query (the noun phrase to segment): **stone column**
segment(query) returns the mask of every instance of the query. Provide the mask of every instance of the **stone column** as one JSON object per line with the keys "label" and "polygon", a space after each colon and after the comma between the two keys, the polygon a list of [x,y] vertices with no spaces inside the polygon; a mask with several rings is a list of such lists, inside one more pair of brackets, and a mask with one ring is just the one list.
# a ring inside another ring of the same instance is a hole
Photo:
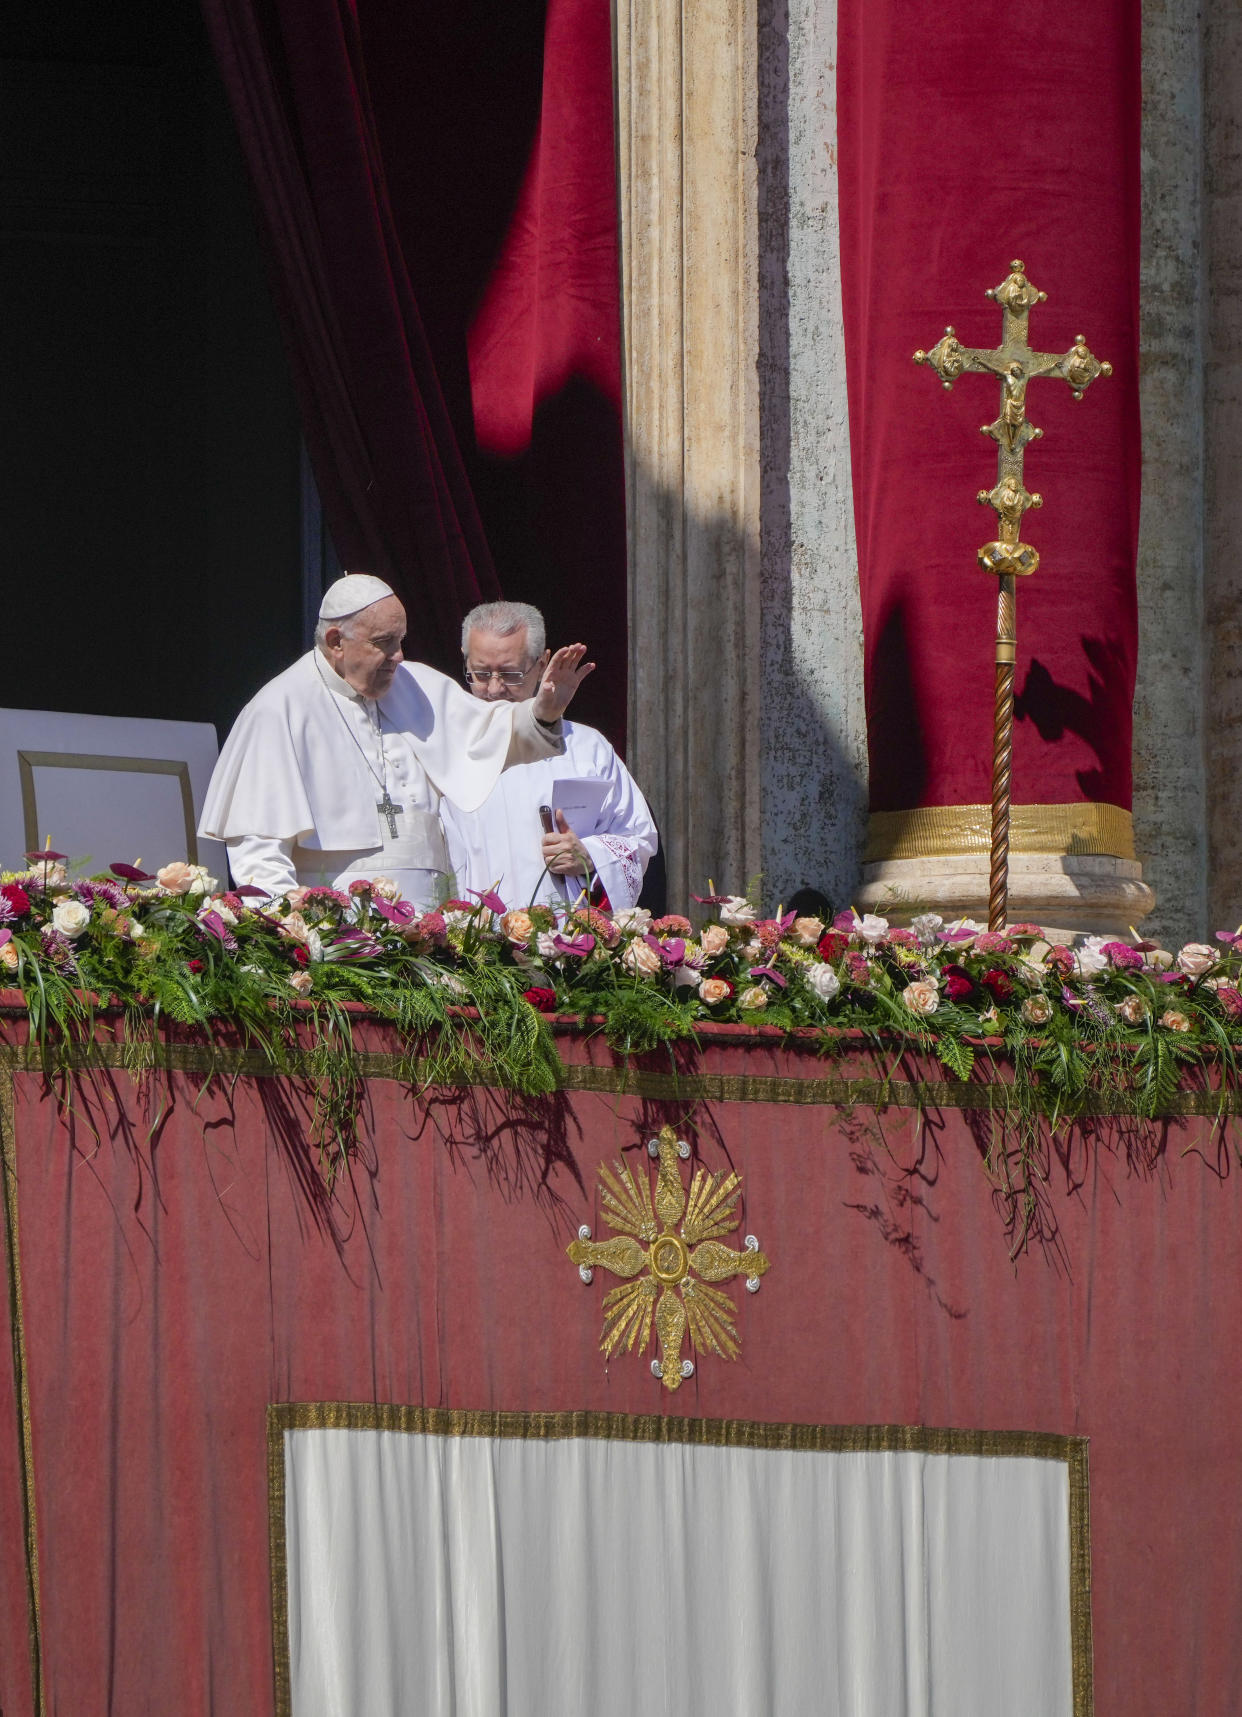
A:
{"label": "stone column", "polygon": [[623,282],[631,651],[629,761],[660,821],[668,868],[670,906],[684,909],[690,893],[705,893],[708,877],[739,892],[760,869],[759,748],[760,659],[756,132],[757,60],[755,0],[616,0],[617,96]]}
{"label": "stone column", "polygon": [[1203,139],[1201,22],[1197,11],[1147,2],[1143,19],[1143,244],[1140,288],[1141,392],[1144,449],[1143,494],[1138,558],[1139,650],[1134,729],[1134,837],[1158,900],[1147,932],[1170,947],[1201,936],[1207,926],[1204,767],[1203,510],[1202,231],[1201,184]]}
{"label": "stone column", "polygon": [[1242,497],[1242,19],[1235,0],[1208,0],[1204,7],[1204,186],[1207,277],[1205,393],[1206,495],[1205,518],[1205,602],[1208,648],[1206,769],[1208,804],[1208,930],[1237,927],[1242,918],[1242,564],[1238,549],[1238,518]]}

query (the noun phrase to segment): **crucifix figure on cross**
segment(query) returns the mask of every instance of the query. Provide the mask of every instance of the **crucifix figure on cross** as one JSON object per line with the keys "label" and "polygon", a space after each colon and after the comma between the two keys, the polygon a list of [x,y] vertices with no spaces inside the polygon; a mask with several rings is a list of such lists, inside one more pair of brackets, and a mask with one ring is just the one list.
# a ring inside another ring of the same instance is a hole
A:
{"label": "crucifix figure on cross", "polygon": [[1047,375],[1065,380],[1078,400],[1095,377],[1112,375],[1111,365],[1096,359],[1080,334],[1068,352],[1058,355],[1032,351],[1027,336],[1030,309],[1048,296],[1030,283],[1021,260],[1015,260],[1004,283],[985,293],[1003,308],[1001,343],[992,351],[962,346],[951,325],[931,352],[915,351],[914,362],[934,367],[947,391],[964,372],[993,374],[1002,384],[999,417],[980,428],[998,444],[998,474],[994,488],[978,491],[978,502],[992,506],[1000,521],[996,539],[978,549],[978,566],[999,578],[996,634],[989,930],[1003,931],[1007,912],[1014,682],[1016,654],[1016,577],[1033,575],[1040,561],[1036,549],[1021,541],[1021,521],[1027,509],[1042,506],[1042,496],[1025,489],[1023,466],[1025,446],[1044,434],[1026,417],[1026,391],[1029,381]]}

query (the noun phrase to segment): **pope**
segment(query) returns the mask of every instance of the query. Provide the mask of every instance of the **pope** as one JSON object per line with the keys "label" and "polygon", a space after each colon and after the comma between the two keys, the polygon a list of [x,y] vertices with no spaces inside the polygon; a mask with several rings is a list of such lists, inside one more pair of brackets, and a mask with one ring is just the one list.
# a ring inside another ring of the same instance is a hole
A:
{"label": "pope", "polygon": [[533,695],[520,702],[482,702],[433,668],[403,660],[406,612],[388,584],[368,574],[347,573],[330,586],[321,604],[314,648],[262,688],[240,714],[221,752],[206,797],[198,833],[226,842],[233,880],[276,896],[297,886],[322,885],[346,888],[357,877],[388,876],[406,898],[425,908],[441,896],[449,866],[439,808],[443,796],[466,812],[484,803],[504,768],[556,755],[564,750],[560,719],[581,682],[593,669],[583,644],[569,645],[553,654]]}

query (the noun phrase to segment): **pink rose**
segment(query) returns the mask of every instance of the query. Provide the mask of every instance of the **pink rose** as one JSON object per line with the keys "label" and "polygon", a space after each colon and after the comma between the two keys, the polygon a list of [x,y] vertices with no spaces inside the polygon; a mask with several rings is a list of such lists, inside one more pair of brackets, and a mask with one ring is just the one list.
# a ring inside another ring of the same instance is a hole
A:
{"label": "pink rose", "polygon": [[1201,976],[1217,963],[1217,953],[1208,945],[1191,943],[1184,946],[1178,954],[1176,963],[1180,971],[1191,977]]}

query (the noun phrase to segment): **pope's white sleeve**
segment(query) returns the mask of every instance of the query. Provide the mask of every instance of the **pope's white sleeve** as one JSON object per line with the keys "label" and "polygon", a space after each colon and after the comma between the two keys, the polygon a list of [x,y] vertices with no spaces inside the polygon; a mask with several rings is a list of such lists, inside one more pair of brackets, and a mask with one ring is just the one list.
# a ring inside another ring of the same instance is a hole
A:
{"label": "pope's white sleeve", "polygon": [[[536,720],[533,711],[533,698],[512,705],[512,733],[504,765],[505,769],[518,764],[533,762],[564,753],[565,747],[561,722],[545,725]],[[498,703],[493,708],[502,708]]]}
{"label": "pope's white sleeve", "polygon": [[641,892],[644,872],[658,845],[658,834],[644,796],[619,758],[613,753],[606,777],[609,781],[609,790],[601,810],[598,829],[590,836],[580,837],[614,911],[635,905]]}
{"label": "pope's white sleeve", "polygon": [[259,887],[272,897],[279,897],[298,883],[292,857],[293,839],[246,835],[226,841],[230,871],[235,885]]}

